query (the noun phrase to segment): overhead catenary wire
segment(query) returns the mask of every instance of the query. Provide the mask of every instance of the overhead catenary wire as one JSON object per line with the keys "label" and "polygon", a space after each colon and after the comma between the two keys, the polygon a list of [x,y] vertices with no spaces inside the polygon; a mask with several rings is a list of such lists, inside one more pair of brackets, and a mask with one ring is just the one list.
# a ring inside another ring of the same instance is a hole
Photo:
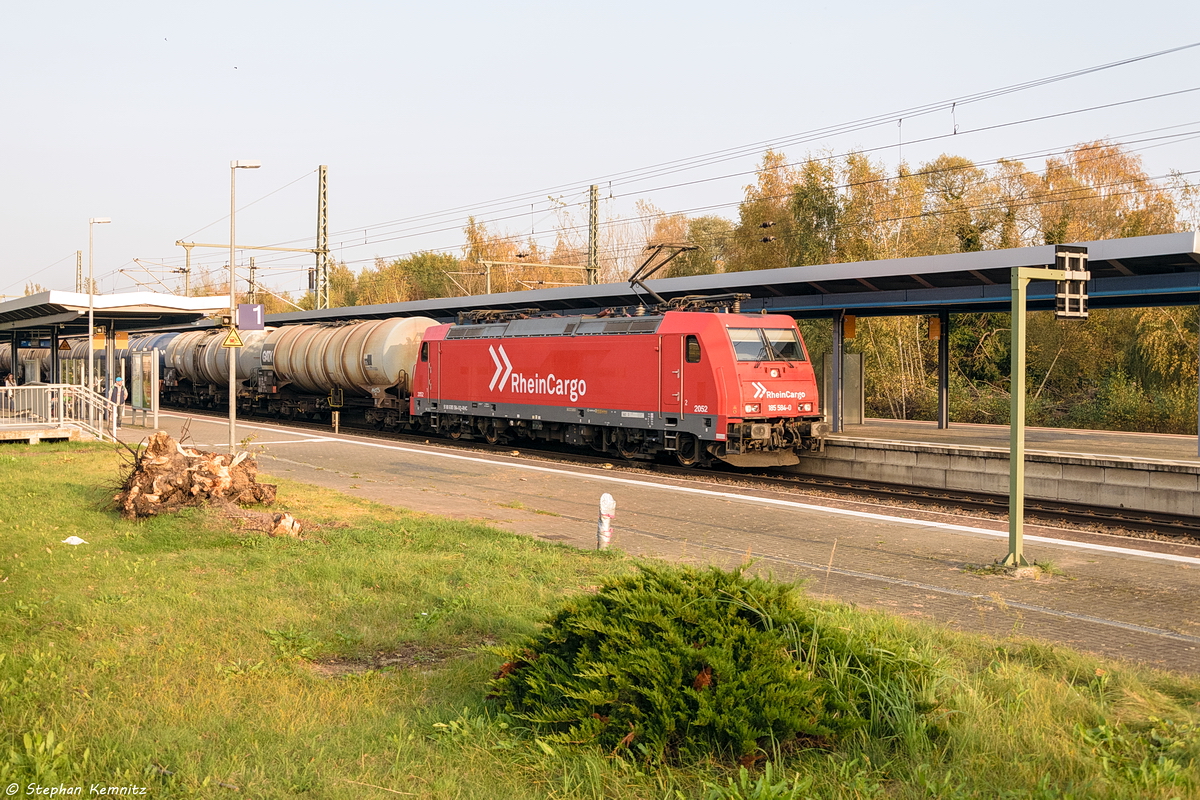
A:
{"label": "overhead catenary wire", "polygon": [[[496,225],[528,214],[527,200],[532,197],[544,197],[547,192],[576,189],[582,195],[580,186],[607,182],[617,187],[627,187],[654,177],[686,171],[772,149],[810,141],[815,137],[838,135],[864,129],[900,118],[912,118],[1033,88],[1197,47],[1197,42],[968,95],[830,126],[614,173],[581,183],[563,184],[549,188],[365,226],[357,225],[330,234],[331,239],[359,231],[387,233],[380,237],[346,245],[350,249],[418,236],[426,236],[461,229],[461,225],[437,224],[450,214],[493,209],[495,215],[479,219],[483,225]],[[1182,90],[1005,123],[915,140],[911,144],[973,133],[1170,96],[1200,90],[1196,87]],[[753,170],[648,188],[644,192],[659,191],[757,173]],[[700,206],[670,213],[684,215],[738,206],[740,201]],[[378,258],[391,259],[412,253],[345,260],[346,264],[371,264]],[[626,217],[605,224],[620,225],[649,217]],[[507,213],[497,206],[506,203],[520,207],[520,213]],[[261,261],[264,268],[290,257],[279,256]],[[446,252],[460,248],[460,244],[448,247],[423,249],[430,252]],[[416,229],[405,232],[386,229],[415,224]],[[861,152],[874,152],[896,147],[893,143]],[[311,174],[307,173],[272,193],[278,192]],[[563,228],[562,232],[578,232],[582,225]],[[494,241],[525,239],[521,236],[499,237]],[[543,215],[544,220],[559,210],[554,208]],[[626,192],[615,197],[629,197],[634,193]]]}
{"label": "overhead catenary wire", "polygon": [[[525,205],[532,199],[542,199],[548,194],[565,191],[584,191],[583,187],[598,183],[627,184],[639,179],[692,169],[765,151],[790,146],[819,138],[848,133],[906,118],[913,118],[1082,76],[1199,47],[1200,42],[1196,42],[993,89],[828,126],[788,135],[601,176],[587,181],[563,184],[495,199],[368,225],[357,225],[329,234],[335,236],[456,215],[456,219],[473,211],[479,212],[502,204]],[[931,137],[928,141],[950,137],[953,133],[940,137]],[[1035,119],[1054,118],[1057,114]],[[297,239],[286,242],[304,241]]]}
{"label": "overhead catenary wire", "polygon": [[[268,193],[244,205],[238,207],[237,211],[242,211],[249,208],[266,199],[286,189],[317,172],[315,169],[308,172]],[[229,219],[229,215],[223,215],[223,216],[180,238],[180,240],[186,240],[212,226],[220,223]]]}
{"label": "overhead catenary wire", "polygon": [[57,266],[67,260],[75,257],[76,253],[73,250],[71,253],[56,261],[3,287],[2,291],[6,290],[22,283],[28,284],[33,278],[44,272]]}
{"label": "overhead catenary wire", "polygon": [[[452,214],[459,214],[503,203],[522,202],[554,192],[577,190],[590,184],[628,182],[633,177],[668,168],[680,171],[710,164],[713,158],[728,160],[772,149],[786,147],[809,139],[856,131],[863,127],[893,122],[901,118],[910,118],[947,109],[954,105],[965,105],[1029,89],[1179,52],[1200,46],[1200,41],[1179,46],[989,90],[882,114],[869,116],[857,120],[756,142],[606,175],[580,182],[569,183],[435,212],[430,212],[364,227],[368,229]],[[364,226],[359,225],[346,230],[363,230]]]}
{"label": "overhead catenary wire", "polygon": [[[959,130],[957,134],[941,134],[910,142],[910,144],[921,144],[1019,125],[1141,102],[1200,91],[1200,86],[1172,92],[1146,96],[1105,104],[1021,119],[973,129]],[[646,193],[753,175],[763,170],[755,169],[645,189]],[[453,231],[461,228],[461,222],[432,229],[423,229],[375,239],[369,243],[374,244]],[[522,206],[510,209],[511,213],[485,220],[484,225],[508,221],[524,215]],[[895,145],[882,145],[850,152],[869,153],[892,149]],[[816,157],[810,160],[818,161],[844,158],[849,152],[836,155]],[[374,262],[374,258],[344,260],[348,264],[360,264]],[[985,164],[1027,156],[1010,156],[977,163]],[[784,164],[779,168],[796,166],[805,162],[801,161]],[[384,258],[406,257],[412,253],[389,255]],[[437,252],[445,252],[459,245],[445,248],[433,248]],[[582,225],[561,229],[565,231],[580,230]],[[1045,150],[1042,156],[1047,156],[1059,148]],[[616,199],[632,195],[615,195]],[[738,204],[730,203],[724,207]]]}

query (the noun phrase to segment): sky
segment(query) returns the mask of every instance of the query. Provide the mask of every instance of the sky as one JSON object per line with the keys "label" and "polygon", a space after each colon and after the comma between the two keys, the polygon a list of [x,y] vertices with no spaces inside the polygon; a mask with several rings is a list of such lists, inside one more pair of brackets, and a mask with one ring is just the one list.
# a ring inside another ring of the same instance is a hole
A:
{"label": "sky", "polygon": [[[261,169],[237,171],[237,243],[314,247],[318,165],[328,165],[331,249],[354,269],[429,248],[459,253],[469,213],[497,230],[551,241],[557,205],[586,220],[587,186],[600,184],[603,218],[632,214],[634,200],[647,200],[667,212],[714,213],[732,217],[766,145],[799,160],[810,152],[864,149],[893,169],[901,158],[912,166],[946,152],[982,162],[1015,156],[1036,168],[1044,156],[1101,137],[1131,144],[1152,177],[1175,170],[1200,183],[1200,46],[993,97],[967,100],[986,92],[1200,42],[1200,3],[1192,2],[879,2],[835,3],[630,0],[484,3],[342,2],[73,2],[5,4],[0,20],[7,35],[0,53],[0,137],[4,190],[0,195],[0,295],[22,295],[27,284],[73,291],[77,250],[88,272],[90,217],[113,220],[94,227],[93,270],[103,292],[177,288],[184,255],[176,240],[228,244],[231,159],[259,160]],[[304,289],[311,255],[257,253],[266,284],[295,292]],[[196,248],[193,268],[224,269],[228,251]]]}

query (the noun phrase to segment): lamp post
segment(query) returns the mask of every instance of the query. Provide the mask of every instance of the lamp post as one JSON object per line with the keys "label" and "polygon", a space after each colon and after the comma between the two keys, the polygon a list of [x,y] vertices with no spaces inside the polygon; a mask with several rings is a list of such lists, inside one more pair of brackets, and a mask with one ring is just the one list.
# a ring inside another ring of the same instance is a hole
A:
{"label": "lamp post", "polygon": [[95,391],[94,376],[94,271],[93,265],[94,249],[94,238],[93,233],[95,224],[106,224],[111,222],[110,218],[89,218],[89,225],[88,294],[88,366],[87,371],[88,389]]}
{"label": "lamp post", "polygon": [[[231,199],[229,261],[229,311],[231,332],[236,329],[235,227],[236,201],[236,169],[258,169],[261,165],[260,161],[235,160],[230,162],[231,176]],[[236,378],[237,348],[228,347],[229,355],[229,395],[228,399],[229,413],[229,450],[232,456],[236,449]]]}

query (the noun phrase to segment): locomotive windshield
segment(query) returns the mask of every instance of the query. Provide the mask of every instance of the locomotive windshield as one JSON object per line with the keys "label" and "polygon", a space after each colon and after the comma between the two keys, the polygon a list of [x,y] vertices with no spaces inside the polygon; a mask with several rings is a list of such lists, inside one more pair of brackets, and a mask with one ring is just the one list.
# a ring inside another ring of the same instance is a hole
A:
{"label": "locomotive windshield", "polygon": [[773,360],[788,361],[802,361],[806,360],[803,347],[794,330],[788,329],[763,329],[763,333],[773,354]]}
{"label": "locomotive windshield", "polygon": [[759,329],[729,328],[728,333],[738,361],[806,361],[804,349],[793,329]]}

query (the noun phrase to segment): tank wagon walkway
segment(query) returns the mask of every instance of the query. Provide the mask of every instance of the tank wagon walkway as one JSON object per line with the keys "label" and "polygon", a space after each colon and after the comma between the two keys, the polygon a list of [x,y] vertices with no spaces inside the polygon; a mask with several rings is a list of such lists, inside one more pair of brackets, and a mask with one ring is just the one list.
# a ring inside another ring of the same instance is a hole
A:
{"label": "tank wagon walkway", "polygon": [[[994,521],[930,514],[914,520],[849,504],[789,495],[787,499],[717,484],[680,482],[671,479],[455,451],[432,444],[423,446],[246,422],[238,436],[253,435],[262,471],[270,475],[320,485],[386,504],[480,522],[521,534],[583,548],[594,548],[598,498],[607,491],[617,499],[614,546],[641,556],[730,567],[751,559],[779,577],[807,579],[810,593],[966,631],[1025,636],[1158,667],[1200,672],[1200,548],[1095,537],[1085,544],[1049,541],[1055,532],[1027,526],[1026,553],[1032,560],[1053,562],[1062,574],[1033,580],[980,573],[972,565],[989,565],[1006,553],[1005,529]],[[229,435],[224,421],[164,413],[161,427],[177,436],[186,424],[194,444],[219,450]],[[123,438],[136,442],[148,431],[126,426]]]}

